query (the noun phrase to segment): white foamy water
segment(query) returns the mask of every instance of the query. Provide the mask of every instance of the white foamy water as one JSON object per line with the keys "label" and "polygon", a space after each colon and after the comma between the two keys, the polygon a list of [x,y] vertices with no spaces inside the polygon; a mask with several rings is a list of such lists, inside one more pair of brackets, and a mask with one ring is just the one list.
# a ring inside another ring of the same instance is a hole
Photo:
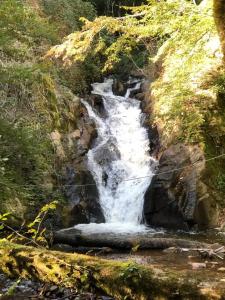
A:
{"label": "white foamy water", "polygon": [[96,83],[92,85],[94,94],[101,95],[106,113],[106,117],[100,117],[87,102],[83,101],[88,111],[90,117],[95,121],[98,133],[98,137],[94,147],[88,153],[88,166],[96,182],[99,193],[99,201],[106,220],[106,224],[82,224],[75,227],[79,229],[89,231],[100,231],[105,232],[112,231],[120,233],[129,232],[137,232],[146,230],[145,226],[141,225],[144,199],[144,195],[152,179],[154,167],[157,163],[150,157],[149,150],[149,141],[147,131],[142,124],[143,115],[140,108],[140,101],[130,98],[131,91],[140,88],[140,82],[135,84],[133,88],[128,89],[125,97],[115,96],[112,91],[113,79],[108,79],[101,83]]}

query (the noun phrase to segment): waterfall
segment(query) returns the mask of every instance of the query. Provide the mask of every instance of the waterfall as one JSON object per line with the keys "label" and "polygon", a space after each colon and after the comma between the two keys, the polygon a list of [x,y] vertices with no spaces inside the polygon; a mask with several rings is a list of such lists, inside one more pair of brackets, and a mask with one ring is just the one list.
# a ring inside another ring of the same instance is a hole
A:
{"label": "waterfall", "polygon": [[101,117],[86,101],[82,101],[86,108],[90,117],[95,121],[98,133],[98,136],[93,147],[88,153],[88,167],[94,177],[99,193],[99,201],[106,220],[106,224],[98,224],[78,225],[76,228],[96,231],[96,228],[104,230],[121,231],[136,231],[145,228],[141,225],[145,192],[150,184],[156,162],[149,154],[149,142],[147,130],[143,125],[143,115],[140,106],[140,101],[130,97],[131,91],[139,89],[141,83],[137,81],[128,82],[134,87],[128,89],[124,97],[114,95],[112,91],[113,79],[105,79],[104,83],[96,83],[92,85],[93,89],[92,93],[102,96],[105,112],[105,116]]}

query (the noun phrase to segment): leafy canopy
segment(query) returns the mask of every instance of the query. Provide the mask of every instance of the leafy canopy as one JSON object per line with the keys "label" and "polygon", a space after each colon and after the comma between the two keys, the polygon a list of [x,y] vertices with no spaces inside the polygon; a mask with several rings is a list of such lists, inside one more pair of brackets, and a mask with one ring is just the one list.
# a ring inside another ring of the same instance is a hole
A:
{"label": "leafy canopy", "polygon": [[206,9],[203,10],[189,1],[170,0],[166,1],[148,0],[146,5],[142,5],[134,7],[122,7],[130,13],[126,17],[117,18],[102,16],[98,17],[92,22],[82,17],[84,25],[81,31],[77,31],[68,36],[63,44],[53,47],[49,54],[57,57],[61,57],[66,64],[76,61],[84,61],[90,53],[95,54],[102,53],[106,58],[104,70],[112,69],[115,64],[119,62],[121,53],[125,53],[130,54],[135,47],[140,44],[144,45],[148,47],[150,41],[155,40],[158,46],[164,45],[164,42],[169,41],[175,45],[176,42],[188,42],[190,37],[193,44],[199,39],[199,35],[189,33],[202,31],[202,25],[204,25],[204,29],[211,29],[213,20],[210,12]]}
{"label": "leafy canopy", "polygon": [[212,0],[203,0],[200,5],[195,5],[193,1],[181,0],[170,0],[164,1],[148,0],[146,4],[134,7],[124,7],[127,11],[127,15],[119,18],[107,17],[103,16],[96,18],[93,22],[83,19],[84,25],[81,31],[74,32],[66,38],[63,44],[55,46],[50,50],[48,55],[60,58],[67,64],[85,61],[90,54],[103,56],[103,72],[112,71],[126,56],[134,63],[133,57],[134,49],[141,46],[148,50],[149,65],[161,65],[161,70],[151,87],[152,96],[155,99],[151,117],[153,122],[157,123],[162,130],[162,139],[169,140],[183,139],[184,141],[199,142],[203,141],[203,127],[210,117],[209,107],[212,111],[216,102],[215,91],[212,85],[207,84],[212,67],[217,68],[221,63],[220,45],[213,17]]}

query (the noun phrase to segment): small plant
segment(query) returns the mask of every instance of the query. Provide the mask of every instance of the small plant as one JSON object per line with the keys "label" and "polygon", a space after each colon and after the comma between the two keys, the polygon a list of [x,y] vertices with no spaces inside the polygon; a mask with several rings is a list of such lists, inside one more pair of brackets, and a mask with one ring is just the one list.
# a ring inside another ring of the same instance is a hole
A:
{"label": "small plant", "polygon": [[22,279],[19,279],[13,283],[8,289],[8,291],[4,294],[7,296],[13,296],[15,293],[15,291],[17,287],[21,280]]}
{"label": "small plant", "polygon": [[38,214],[33,221],[26,225],[21,224],[21,228],[20,230],[16,230],[7,224],[8,217],[10,214],[8,213],[0,215],[0,230],[4,229],[11,232],[7,237],[6,239],[12,242],[17,242],[28,245],[29,244],[33,244],[37,246],[43,246],[47,247],[48,246],[48,242],[46,233],[46,229],[43,225],[44,222],[48,214],[56,209],[57,207],[58,202],[56,201],[52,201],[42,207]]}
{"label": "small plant", "polygon": [[120,274],[120,277],[125,281],[131,279],[137,278],[141,278],[142,277],[139,269],[134,263],[130,263],[126,269],[125,270],[125,271]]}
{"label": "small plant", "polygon": [[219,190],[224,191],[225,189],[225,174],[220,174],[217,176],[216,185],[216,186]]}
{"label": "small plant", "polygon": [[46,236],[45,237],[46,228],[43,228],[42,225],[46,217],[50,212],[55,210],[57,206],[58,202],[57,201],[53,201],[43,206],[38,214],[34,220],[30,223],[27,226],[28,229],[26,233],[30,235],[31,235],[31,239],[38,243],[45,244],[47,243]]}
{"label": "small plant", "polygon": [[7,221],[8,217],[10,214],[11,213],[6,213],[4,214],[0,214],[0,230],[3,230],[5,226],[4,227],[4,222]]}

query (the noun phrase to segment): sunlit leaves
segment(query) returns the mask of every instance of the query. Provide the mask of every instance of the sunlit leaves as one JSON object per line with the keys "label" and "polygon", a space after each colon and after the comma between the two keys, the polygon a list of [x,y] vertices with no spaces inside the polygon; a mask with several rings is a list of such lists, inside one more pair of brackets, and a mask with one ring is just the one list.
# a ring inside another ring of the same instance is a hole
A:
{"label": "sunlit leaves", "polygon": [[[205,106],[210,107],[215,100],[215,94],[202,84],[213,66],[218,66],[221,62],[221,55],[218,38],[213,16],[212,5],[212,0],[204,0],[200,5],[196,5],[191,1],[170,0],[164,1],[148,0],[146,5],[134,7],[126,7],[128,15],[122,18],[100,17],[91,22],[86,20],[82,31],[74,33],[67,38],[63,44],[55,47],[49,52],[49,56],[55,56],[63,59],[64,63],[72,63],[78,61],[84,61],[90,54],[95,55],[99,52],[105,58],[103,72],[107,72],[120,63],[124,56],[132,58],[132,51],[139,45],[144,45],[149,52],[148,57],[151,63],[159,63],[163,66],[160,76],[152,85],[152,95],[155,100],[152,118],[156,122],[161,124],[163,133],[168,141],[168,136],[181,138],[182,132],[188,132],[184,136],[184,140],[195,142],[201,140],[202,136],[201,128],[205,121]],[[157,53],[151,50],[151,45],[157,49]],[[173,130],[174,136],[170,135]]]}
{"label": "sunlit leaves", "polygon": [[7,236],[7,240],[15,242],[17,242],[29,244],[33,244],[37,246],[47,246],[48,242],[46,236],[46,229],[44,225],[44,222],[48,214],[49,214],[56,210],[58,203],[57,201],[53,201],[51,202],[46,204],[42,207],[37,215],[31,223],[25,224],[25,221],[22,225],[21,223],[21,228],[20,230],[16,230],[7,224],[8,218],[11,214],[10,213],[0,214],[0,230],[6,229],[7,233],[11,233]]}
{"label": "sunlit leaves", "polygon": [[[82,19],[85,23],[81,31],[76,32],[68,36],[63,44],[56,46],[48,52],[50,56],[60,57],[66,64],[78,61],[84,61],[89,54],[94,52],[96,54],[100,51],[106,58],[106,62],[104,70],[110,69],[112,64],[118,62],[120,58],[119,55],[122,52],[129,53],[140,43],[145,43],[145,39],[154,38],[158,40],[159,45],[171,40],[170,47],[176,45],[176,41],[181,41],[187,38],[187,33],[192,33],[199,27],[202,32],[202,25],[204,29],[212,28],[213,19],[210,11],[206,10],[202,13],[202,9],[185,0],[181,1],[161,1],[151,0],[145,5],[129,8],[129,14],[131,11],[136,18],[129,15],[122,18],[102,17],[97,18],[92,22]],[[194,43],[199,36],[195,34],[191,34],[186,42],[190,41]],[[203,16],[203,13],[209,13],[208,17]],[[109,40],[110,35],[112,37],[110,43]]]}

